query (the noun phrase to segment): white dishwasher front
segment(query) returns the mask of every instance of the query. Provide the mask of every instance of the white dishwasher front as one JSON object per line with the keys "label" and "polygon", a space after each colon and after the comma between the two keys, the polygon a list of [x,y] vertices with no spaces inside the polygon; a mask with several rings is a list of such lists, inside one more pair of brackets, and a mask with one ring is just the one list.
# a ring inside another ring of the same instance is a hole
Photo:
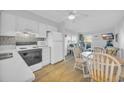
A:
{"label": "white dishwasher front", "polygon": [[[0,59],[0,81],[3,82],[23,82],[27,81],[30,82],[34,80],[35,78],[35,77],[32,71],[31,70],[20,56],[16,51],[13,51],[11,56],[13,57],[8,58]],[[1,53],[0,53],[1,55],[3,54]]]}

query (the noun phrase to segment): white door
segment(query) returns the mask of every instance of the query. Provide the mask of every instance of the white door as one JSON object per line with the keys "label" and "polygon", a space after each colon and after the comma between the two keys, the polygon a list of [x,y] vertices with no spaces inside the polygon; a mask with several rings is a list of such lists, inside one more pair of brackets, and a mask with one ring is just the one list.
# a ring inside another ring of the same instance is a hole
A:
{"label": "white door", "polygon": [[16,16],[9,14],[3,12],[2,14],[1,12],[1,30],[0,35],[5,36],[15,36],[16,24]]}

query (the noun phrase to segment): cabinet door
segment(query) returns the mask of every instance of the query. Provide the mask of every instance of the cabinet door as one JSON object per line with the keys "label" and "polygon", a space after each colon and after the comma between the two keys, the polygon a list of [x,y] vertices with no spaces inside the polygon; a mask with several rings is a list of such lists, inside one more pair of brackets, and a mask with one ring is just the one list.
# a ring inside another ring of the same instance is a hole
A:
{"label": "cabinet door", "polygon": [[17,31],[22,32],[28,32],[37,33],[38,27],[38,26],[37,22],[34,21],[26,18],[20,17],[18,17],[17,20]]}
{"label": "cabinet door", "polygon": [[28,24],[27,28],[32,30],[30,31],[33,33],[37,33],[38,31],[38,23],[37,22],[32,20],[28,20]]}
{"label": "cabinet door", "polygon": [[17,17],[17,32],[20,31],[18,32],[22,32],[26,29],[27,25],[27,20],[26,19],[21,17]]}
{"label": "cabinet door", "polygon": [[38,33],[38,37],[46,38],[46,25],[41,23],[39,23],[39,28]]}
{"label": "cabinet door", "polygon": [[16,16],[9,14],[5,13],[1,13],[1,30],[0,35],[5,36],[15,36],[16,24]]}

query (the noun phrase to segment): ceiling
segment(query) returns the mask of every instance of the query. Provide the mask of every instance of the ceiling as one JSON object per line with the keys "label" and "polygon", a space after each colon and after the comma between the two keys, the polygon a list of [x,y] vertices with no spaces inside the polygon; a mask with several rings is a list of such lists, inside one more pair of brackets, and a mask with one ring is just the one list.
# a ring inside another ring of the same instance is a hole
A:
{"label": "ceiling", "polygon": [[[53,21],[58,23],[59,24],[63,23],[63,22],[65,23],[64,27],[68,29],[72,30],[76,32],[84,33],[89,32],[98,32],[102,31],[113,28],[116,24],[120,22],[124,16],[124,11],[122,10],[76,10],[76,16],[77,16],[75,21],[69,21],[67,18],[69,14],[72,11],[70,10],[29,10],[32,12],[38,15]],[[85,14],[89,16],[84,16]]]}

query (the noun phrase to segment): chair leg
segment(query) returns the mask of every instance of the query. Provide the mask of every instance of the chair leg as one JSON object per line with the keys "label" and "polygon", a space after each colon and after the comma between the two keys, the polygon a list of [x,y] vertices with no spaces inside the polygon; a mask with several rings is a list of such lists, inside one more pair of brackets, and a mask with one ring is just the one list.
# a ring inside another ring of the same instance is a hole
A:
{"label": "chair leg", "polygon": [[83,73],[84,78],[89,78],[90,74],[89,76],[89,72],[87,66],[88,65],[82,65],[83,69],[82,67]]}
{"label": "chair leg", "polygon": [[87,78],[85,70],[85,66],[83,65],[82,65],[83,77],[86,78]]}
{"label": "chair leg", "polygon": [[74,71],[77,65],[77,63],[75,63],[73,69]]}
{"label": "chair leg", "polygon": [[83,75],[85,73],[84,69],[84,65],[82,65],[82,67]]}

